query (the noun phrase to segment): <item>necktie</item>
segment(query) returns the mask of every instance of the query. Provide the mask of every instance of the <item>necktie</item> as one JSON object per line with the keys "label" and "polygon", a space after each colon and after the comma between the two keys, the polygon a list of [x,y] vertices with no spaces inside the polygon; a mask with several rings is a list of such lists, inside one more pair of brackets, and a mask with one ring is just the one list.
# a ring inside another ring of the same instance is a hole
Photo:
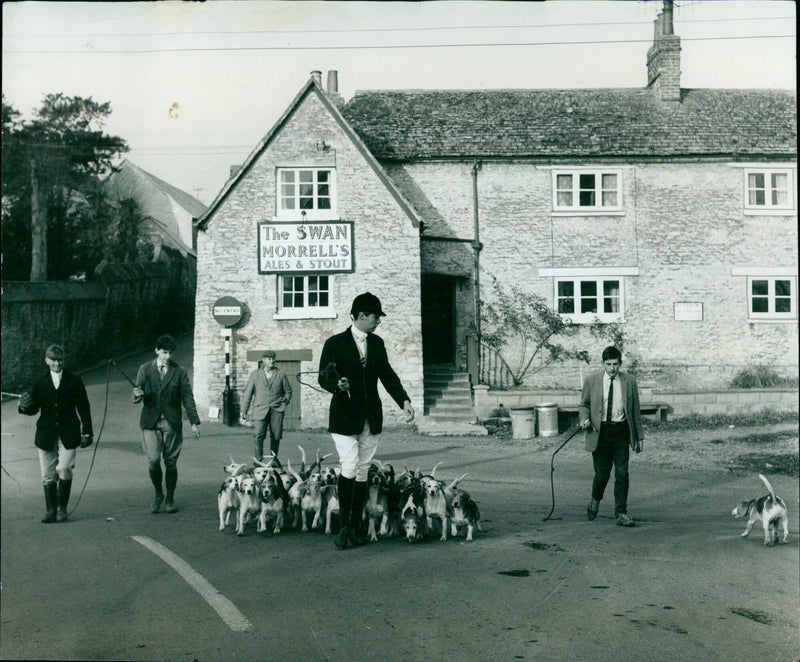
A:
{"label": "necktie", "polygon": [[615,379],[611,378],[609,386],[608,395],[608,399],[606,415],[606,421],[611,424],[612,420],[613,400],[614,383],[614,380]]}
{"label": "necktie", "polygon": [[166,365],[163,365],[159,366],[160,377],[161,381],[163,381],[167,371],[167,367]]}

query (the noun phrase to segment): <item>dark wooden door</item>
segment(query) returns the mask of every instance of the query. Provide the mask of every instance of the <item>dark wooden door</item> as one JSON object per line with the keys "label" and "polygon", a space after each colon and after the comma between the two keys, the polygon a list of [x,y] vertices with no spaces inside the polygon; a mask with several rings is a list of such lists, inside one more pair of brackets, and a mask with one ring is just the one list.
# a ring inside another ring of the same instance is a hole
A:
{"label": "dark wooden door", "polygon": [[453,363],[455,354],[454,322],[455,318],[455,279],[449,276],[435,275],[422,275],[421,302],[423,349],[423,360],[425,364],[448,364]]}
{"label": "dark wooden door", "polygon": [[292,388],[292,398],[284,413],[284,429],[289,430],[297,430],[301,429],[301,391],[302,387],[297,378],[301,368],[300,362],[292,361],[276,361],[276,367],[283,371],[286,375]]}

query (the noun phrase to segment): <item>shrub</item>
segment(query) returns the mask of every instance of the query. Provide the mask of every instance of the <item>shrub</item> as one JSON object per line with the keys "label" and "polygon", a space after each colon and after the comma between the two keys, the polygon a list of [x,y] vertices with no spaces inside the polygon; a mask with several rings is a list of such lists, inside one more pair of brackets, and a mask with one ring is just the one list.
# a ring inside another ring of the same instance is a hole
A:
{"label": "shrub", "polygon": [[730,388],[746,389],[749,388],[763,388],[786,387],[797,386],[798,382],[796,378],[785,377],[780,375],[773,369],[766,365],[755,365],[740,370],[733,378],[730,383]]}

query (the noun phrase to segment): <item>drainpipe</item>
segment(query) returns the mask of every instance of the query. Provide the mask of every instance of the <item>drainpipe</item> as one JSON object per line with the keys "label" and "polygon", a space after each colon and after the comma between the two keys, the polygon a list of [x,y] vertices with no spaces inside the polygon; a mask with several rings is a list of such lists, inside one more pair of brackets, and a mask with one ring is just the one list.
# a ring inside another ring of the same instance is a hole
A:
{"label": "drainpipe", "polygon": [[478,363],[480,365],[481,322],[480,278],[480,252],[482,248],[480,241],[479,222],[478,199],[478,173],[482,166],[481,160],[476,160],[473,165],[472,169],[473,189],[474,229],[474,238],[471,244],[474,255],[474,286],[475,308],[475,317]]}

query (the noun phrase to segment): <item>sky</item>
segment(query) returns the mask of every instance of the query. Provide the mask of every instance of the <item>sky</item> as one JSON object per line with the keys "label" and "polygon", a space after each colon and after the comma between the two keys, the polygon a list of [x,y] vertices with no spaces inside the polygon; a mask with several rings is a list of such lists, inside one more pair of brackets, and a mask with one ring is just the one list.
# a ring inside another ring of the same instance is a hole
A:
{"label": "sky", "polygon": [[[3,2],[2,89],[6,101],[28,118],[47,93],[83,96],[111,104],[112,112],[104,130],[126,140],[131,150],[124,156],[145,170],[209,204],[227,181],[231,165],[240,164],[286,109],[313,71],[338,70],[339,91],[347,101],[359,90],[392,89],[505,89],[639,87],[646,86],[646,54],[653,37],[653,21],[664,3],[657,1],[549,0],[545,2],[318,2],[211,0],[204,2]],[[704,0],[675,2],[675,33],[682,39],[682,87],[796,89],[795,3],[788,0]]]}

